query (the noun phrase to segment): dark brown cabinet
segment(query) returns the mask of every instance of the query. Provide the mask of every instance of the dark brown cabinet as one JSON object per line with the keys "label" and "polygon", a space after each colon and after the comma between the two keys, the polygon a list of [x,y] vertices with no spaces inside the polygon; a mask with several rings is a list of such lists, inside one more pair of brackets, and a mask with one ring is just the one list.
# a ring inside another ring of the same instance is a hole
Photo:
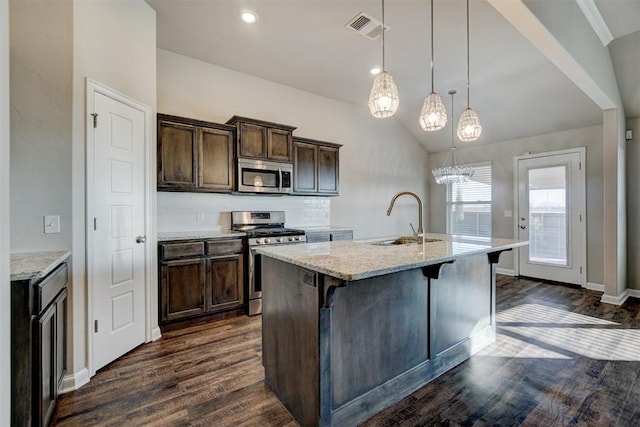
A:
{"label": "dark brown cabinet", "polygon": [[292,133],[296,128],[291,126],[238,116],[234,116],[226,122],[236,127],[237,133],[237,149],[238,157],[288,163],[292,163]]}
{"label": "dark brown cabinet", "polygon": [[157,149],[158,190],[179,191],[232,192],[234,185],[234,155],[235,127],[226,125],[173,116],[158,114]]}
{"label": "dark brown cabinet", "polygon": [[307,243],[314,243],[334,241],[345,240],[349,240],[353,239],[353,231],[346,229],[342,229],[338,230],[309,231],[305,233],[306,235]]}
{"label": "dark brown cabinet", "polygon": [[332,143],[297,137],[293,139],[294,161],[294,193],[298,194],[319,195],[338,195],[339,191],[339,149],[341,145]]}
{"label": "dark brown cabinet", "polygon": [[66,371],[67,325],[67,296],[68,264],[64,261],[45,277],[40,279],[11,281],[11,340],[12,344],[11,361],[11,425],[23,425],[44,426],[48,425],[58,397]]}
{"label": "dark brown cabinet", "polygon": [[245,247],[243,239],[225,239],[195,240],[159,243],[160,293],[160,323],[164,325],[175,321],[189,319],[236,309],[242,309],[244,305],[244,267]]}

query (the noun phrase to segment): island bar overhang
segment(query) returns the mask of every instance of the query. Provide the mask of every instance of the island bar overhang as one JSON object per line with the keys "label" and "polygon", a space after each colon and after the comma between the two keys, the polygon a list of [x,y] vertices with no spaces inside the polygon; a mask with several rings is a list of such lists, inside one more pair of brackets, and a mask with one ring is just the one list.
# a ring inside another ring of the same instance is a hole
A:
{"label": "island bar overhang", "polygon": [[466,360],[478,351],[495,341],[495,266],[502,252],[527,242],[503,241],[501,245],[490,245],[484,250],[457,256],[428,257],[418,266],[412,261],[408,269],[396,268],[387,274],[379,274],[357,280],[348,280],[337,270],[331,276],[320,261],[314,269],[314,260],[327,258],[321,245],[333,245],[337,254],[342,246],[347,250],[363,243],[318,243],[317,255],[290,257],[285,251],[262,250],[263,308],[263,362],[265,369],[265,382],[301,426],[335,426],[356,425],[403,398],[442,374]]}

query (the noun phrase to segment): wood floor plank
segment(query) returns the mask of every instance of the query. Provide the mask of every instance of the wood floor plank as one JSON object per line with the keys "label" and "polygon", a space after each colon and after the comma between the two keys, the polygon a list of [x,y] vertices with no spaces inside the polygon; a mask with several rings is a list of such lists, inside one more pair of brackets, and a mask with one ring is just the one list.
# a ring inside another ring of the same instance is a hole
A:
{"label": "wood floor plank", "polygon": [[[600,293],[574,287],[545,283],[530,279],[497,276],[497,341],[470,359],[365,422],[362,426],[513,426],[640,426],[640,301],[631,298],[621,307],[600,303]],[[60,397],[51,424],[55,426],[295,426],[295,422],[263,382],[260,317],[243,316],[195,325],[164,333],[160,340],[141,346],[99,371],[88,385]]]}

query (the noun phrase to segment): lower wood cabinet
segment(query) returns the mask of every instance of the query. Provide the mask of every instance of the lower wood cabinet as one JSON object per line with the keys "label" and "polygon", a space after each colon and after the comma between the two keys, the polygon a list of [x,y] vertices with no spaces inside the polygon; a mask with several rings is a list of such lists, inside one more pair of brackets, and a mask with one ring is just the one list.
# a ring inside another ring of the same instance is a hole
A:
{"label": "lower wood cabinet", "polygon": [[211,240],[196,240],[159,243],[160,297],[160,323],[164,325],[175,321],[189,319],[236,309],[242,309],[244,305],[244,273],[245,245],[243,239],[215,239]]}
{"label": "lower wood cabinet", "polygon": [[47,426],[53,413],[66,370],[67,326],[67,298],[68,263],[64,262],[42,279],[11,281],[11,290],[11,425],[22,426]]}
{"label": "lower wood cabinet", "polygon": [[305,232],[306,235],[307,243],[316,243],[333,241],[344,240],[353,240],[353,230],[345,229],[341,229],[339,230],[310,231]]}

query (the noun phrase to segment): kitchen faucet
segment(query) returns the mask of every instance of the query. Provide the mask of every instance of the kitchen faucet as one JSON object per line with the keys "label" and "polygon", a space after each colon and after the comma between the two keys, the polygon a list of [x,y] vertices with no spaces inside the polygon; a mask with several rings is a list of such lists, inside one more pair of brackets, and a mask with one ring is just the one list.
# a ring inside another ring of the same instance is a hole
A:
{"label": "kitchen faucet", "polygon": [[423,223],[423,211],[422,202],[420,198],[416,193],[408,191],[401,191],[394,195],[387,210],[387,216],[390,216],[395,202],[398,197],[404,195],[408,195],[412,196],[416,199],[418,203],[418,207],[419,223],[417,232],[418,244],[422,244],[424,236]]}

